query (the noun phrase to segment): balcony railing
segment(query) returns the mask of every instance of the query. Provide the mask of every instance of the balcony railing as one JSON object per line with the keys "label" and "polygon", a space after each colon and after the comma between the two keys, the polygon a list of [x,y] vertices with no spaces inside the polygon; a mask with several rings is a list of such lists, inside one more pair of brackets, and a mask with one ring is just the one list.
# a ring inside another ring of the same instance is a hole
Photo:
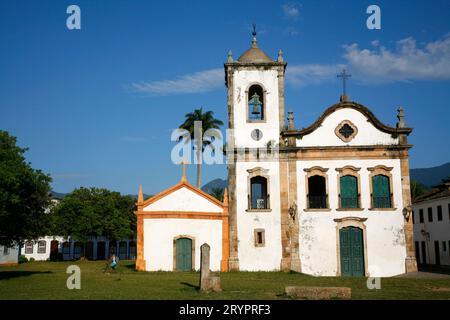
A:
{"label": "balcony railing", "polygon": [[254,199],[256,201],[252,201],[251,196],[252,195],[248,195],[248,206],[249,210],[258,210],[262,209],[263,210],[270,209],[270,196],[269,193],[266,197]]}
{"label": "balcony railing", "polygon": [[343,197],[339,195],[340,201],[340,207],[345,209],[346,208],[360,208],[359,194],[358,196],[350,197]]}
{"label": "balcony railing", "polygon": [[392,206],[392,194],[389,196],[372,196],[373,208],[391,208]]}
{"label": "balcony railing", "polygon": [[308,207],[311,209],[324,209],[328,207],[327,204],[327,195],[308,195]]}

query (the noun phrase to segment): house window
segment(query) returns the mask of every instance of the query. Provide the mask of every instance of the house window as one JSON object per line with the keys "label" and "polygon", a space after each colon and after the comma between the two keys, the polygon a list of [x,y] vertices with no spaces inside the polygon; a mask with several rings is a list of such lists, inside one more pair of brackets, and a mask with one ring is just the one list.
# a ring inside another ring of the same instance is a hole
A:
{"label": "house window", "polygon": [[27,241],[25,244],[25,254],[33,254],[33,242],[31,241]]}
{"label": "house window", "polygon": [[265,245],[265,230],[263,229],[255,229],[254,232],[254,239],[255,247],[264,247]]}
{"label": "house window", "polygon": [[39,241],[38,244],[38,254],[45,254],[46,252],[46,242],[44,241]]}
{"label": "house window", "polygon": [[423,209],[420,209],[419,212],[419,221],[420,223],[424,223],[424,214]]}
{"label": "house window", "polygon": [[260,176],[255,176],[250,179],[250,209],[268,209],[268,201],[267,182],[267,178]]}
{"label": "house window", "polygon": [[372,188],[373,188],[372,198],[373,208],[392,208],[391,201],[391,194],[389,177],[385,175],[375,175],[372,179]]}
{"label": "house window", "polygon": [[443,250],[443,251],[447,251],[446,242],[444,241],[442,242]]}
{"label": "house window", "polygon": [[415,223],[415,213],[413,209],[412,211],[412,219],[414,225]]}
{"label": "house window", "polygon": [[258,85],[252,85],[249,89],[247,94],[248,102],[248,121],[261,121],[265,119],[265,109],[264,92],[262,87]]}
{"label": "house window", "polygon": [[9,251],[10,253],[9,248],[8,246],[4,246],[3,251],[3,255],[9,255]]}
{"label": "house window", "polygon": [[308,207],[314,209],[318,209],[327,208],[327,201],[326,184],[326,180],[324,176],[315,175],[308,178]]}
{"label": "house window", "polygon": [[428,220],[429,222],[433,222],[433,220],[432,207],[429,207],[428,210]]}
{"label": "house window", "polygon": [[350,175],[347,175],[340,177],[340,208],[359,208],[358,193],[358,180],[356,176]]}
{"label": "house window", "polygon": [[437,206],[437,211],[438,221],[442,221],[443,218],[442,213],[442,206],[440,205]]}

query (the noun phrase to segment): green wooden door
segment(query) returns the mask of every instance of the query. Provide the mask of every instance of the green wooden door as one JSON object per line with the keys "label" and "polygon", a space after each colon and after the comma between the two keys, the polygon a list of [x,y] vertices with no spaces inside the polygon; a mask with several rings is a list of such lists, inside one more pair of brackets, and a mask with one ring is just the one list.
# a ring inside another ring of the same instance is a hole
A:
{"label": "green wooden door", "polygon": [[352,227],[340,229],[340,242],[341,276],[364,276],[364,251],[362,230],[358,228]]}
{"label": "green wooden door", "polygon": [[176,270],[179,271],[191,271],[192,269],[192,240],[188,238],[181,238],[176,240]]}
{"label": "green wooden door", "polygon": [[389,177],[382,175],[377,175],[373,177],[372,185],[373,191],[373,208],[391,208],[390,192]]}
{"label": "green wooden door", "polygon": [[340,188],[341,204],[341,208],[358,208],[358,192],[357,179],[355,176],[347,175],[340,178]]}

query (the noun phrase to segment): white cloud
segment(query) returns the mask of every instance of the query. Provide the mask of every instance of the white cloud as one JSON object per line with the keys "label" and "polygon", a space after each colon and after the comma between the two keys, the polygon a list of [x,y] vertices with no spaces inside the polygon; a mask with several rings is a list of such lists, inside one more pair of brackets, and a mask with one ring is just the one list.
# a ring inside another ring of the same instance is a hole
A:
{"label": "white cloud", "polygon": [[[423,44],[418,46],[415,39],[408,38],[397,41],[394,49],[389,49],[381,45],[378,40],[372,41],[370,49],[360,49],[359,44],[344,45],[343,64],[315,64],[289,65],[286,71],[286,80],[288,84],[299,86],[318,84],[328,81],[335,81],[337,74],[345,67],[353,76],[353,81],[364,83],[374,83],[422,80],[450,80],[450,75],[450,32],[440,40]],[[217,68],[180,76],[176,79],[135,83],[131,84],[133,91],[155,95],[184,94],[207,92],[224,87],[224,70]]]}
{"label": "white cloud", "polygon": [[207,92],[221,87],[224,83],[224,72],[222,68],[218,69],[210,69],[181,76],[173,80],[167,80],[132,83],[131,85],[131,89],[136,92],[145,93],[152,95],[165,95],[172,94],[195,93]]}
{"label": "white cloud", "polygon": [[296,19],[299,17],[300,13],[300,5],[295,3],[287,3],[282,6],[283,12],[286,18],[292,19]]}
{"label": "white cloud", "polygon": [[333,80],[336,76],[344,67],[344,65],[331,65],[309,64],[304,65],[296,65],[286,68],[286,81],[290,84],[299,86],[303,86],[311,84],[317,84],[322,83],[326,81]]}
{"label": "white cloud", "polygon": [[383,46],[379,46],[373,49],[360,49],[357,43],[344,46],[345,52],[343,56],[347,63],[350,70],[356,74],[361,82],[387,82],[402,81],[425,80],[445,80],[450,79],[450,34],[447,34],[443,39],[423,44],[422,46],[418,46],[415,39],[411,37],[397,41],[395,49],[391,50]]}

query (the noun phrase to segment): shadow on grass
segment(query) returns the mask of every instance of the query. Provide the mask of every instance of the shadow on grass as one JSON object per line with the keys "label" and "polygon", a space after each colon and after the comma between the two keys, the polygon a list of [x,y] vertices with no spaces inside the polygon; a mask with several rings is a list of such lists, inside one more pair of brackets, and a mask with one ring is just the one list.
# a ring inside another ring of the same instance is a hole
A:
{"label": "shadow on grass", "polygon": [[188,287],[194,288],[195,290],[199,290],[200,288],[199,286],[191,284],[192,283],[183,282],[179,283]]}
{"label": "shadow on grass", "polygon": [[0,280],[6,280],[10,279],[15,278],[26,276],[30,276],[36,274],[50,274],[54,272],[48,271],[4,271],[5,272],[0,272]]}

